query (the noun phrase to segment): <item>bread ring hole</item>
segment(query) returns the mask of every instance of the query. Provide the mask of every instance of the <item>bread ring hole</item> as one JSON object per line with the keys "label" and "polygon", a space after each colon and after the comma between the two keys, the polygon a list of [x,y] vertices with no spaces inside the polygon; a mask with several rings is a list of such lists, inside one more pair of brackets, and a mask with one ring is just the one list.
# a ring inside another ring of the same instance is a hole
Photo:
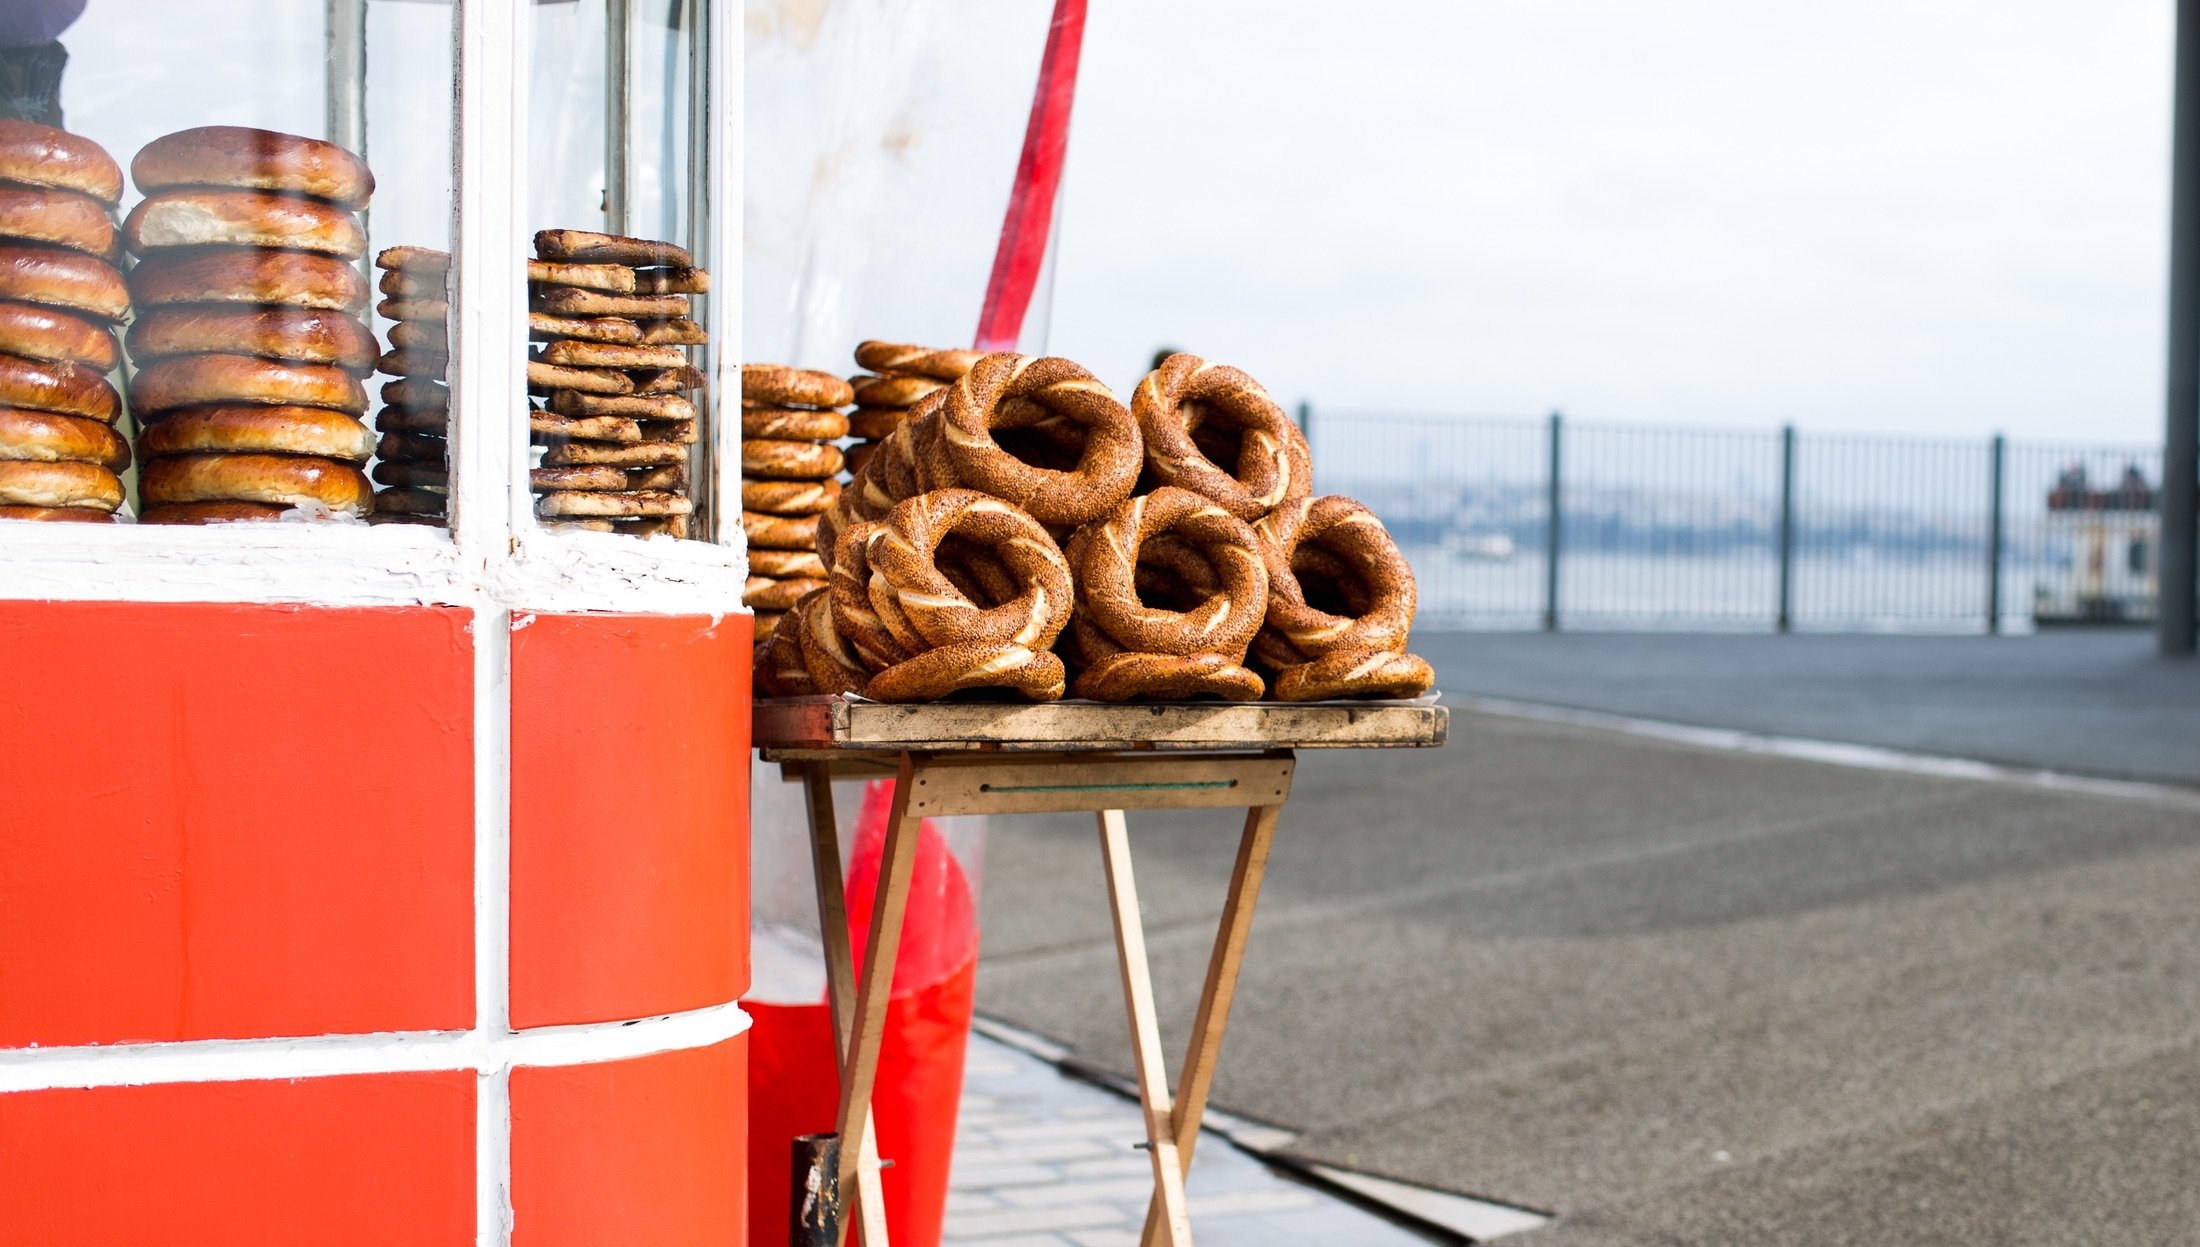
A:
{"label": "bread ring hole", "polygon": [[981,610],[991,610],[1015,600],[1023,592],[1019,580],[991,547],[952,533],[942,540],[935,556],[935,565],[954,587]]}
{"label": "bread ring hole", "polygon": [[1356,618],[1368,614],[1374,607],[1377,598],[1353,564],[1333,552],[1308,543],[1292,553],[1291,566],[1307,605],[1315,610],[1342,617]]}
{"label": "bread ring hole", "polygon": [[1179,406],[1193,444],[1209,462],[1232,471],[1238,466],[1243,452],[1245,428],[1241,421],[1224,409],[1195,399],[1185,399]]}
{"label": "bread ring hole", "polygon": [[1190,611],[1222,589],[1222,580],[1209,559],[1198,547],[1173,534],[1162,534],[1142,543],[1132,580],[1141,605],[1149,609],[1181,613]]}

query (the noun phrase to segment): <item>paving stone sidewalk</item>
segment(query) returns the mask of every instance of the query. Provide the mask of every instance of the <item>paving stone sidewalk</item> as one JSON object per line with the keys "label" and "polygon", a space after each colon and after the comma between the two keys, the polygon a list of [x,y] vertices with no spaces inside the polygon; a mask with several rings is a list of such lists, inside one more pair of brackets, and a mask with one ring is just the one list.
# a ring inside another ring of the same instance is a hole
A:
{"label": "paving stone sidewalk", "polygon": [[[1067,1077],[1049,1064],[982,1035],[971,1036],[944,1241],[969,1247],[1136,1247],[1152,1186],[1148,1154],[1132,1145],[1144,1137],[1136,1105],[1108,1091]],[[1273,1169],[1210,1132],[1201,1140],[1187,1189],[1198,1247],[1337,1247],[1423,1247],[1431,1241]]]}

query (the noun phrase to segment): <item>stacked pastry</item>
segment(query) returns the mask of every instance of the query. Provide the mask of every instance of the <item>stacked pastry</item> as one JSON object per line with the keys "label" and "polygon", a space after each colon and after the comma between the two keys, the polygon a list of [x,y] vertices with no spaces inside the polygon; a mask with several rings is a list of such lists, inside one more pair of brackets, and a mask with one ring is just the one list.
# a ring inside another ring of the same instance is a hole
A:
{"label": "stacked pastry", "polygon": [[120,362],[112,327],[128,313],[128,292],[114,264],[119,254],[110,211],[121,199],[120,167],[97,144],[57,129],[13,119],[0,121],[0,321],[0,518],[108,522],[124,499],[119,472],[130,464],[129,446],[115,428],[122,401],[104,376]]}
{"label": "stacked pastry", "polygon": [[398,246],[380,252],[374,264],[380,271],[378,313],[393,322],[388,334],[389,349],[378,360],[378,370],[396,379],[382,385],[373,480],[381,487],[374,496],[374,522],[448,526],[448,435],[449,431],[448,346],[450,256],[446,251]]}
{"label": "stacked pastry", "polygon": [[826,567],[815,548],[821,513],[839,496],[835,480],[845,458],[831,443],[849,433],[848,419],[838,409],[851,401],[851,387],[833,374],[775,365],[743,366],[742,456],[743,526],[749,549],[749,574],[744,601],[757,615],[757,639],[768,639],[785,611],[804,595],[825,586]]}
{"label": "stacked pastry", "polygon": [[547,230],[535,235],[536,259],[530,263],[530,338],[541,344],[528,359],[529,391],[546,401],[529,412],[532,440],[544,450],[529,475],[538,514],[552,527],[683,537],[689,532],[688,450],[697,440],[695,392],[702,375],[689,361],[685,349],[706,344],[706,331],[692,318],[691,296],[709,292],[709,277],[683,248],[668,243],[574,230]]}
{"label": "stacked pastry", "polygon": [[849,416],[849,433],[858,440],[845,449],[848,472],[859,472],[888,435],[905,422],[916,405],[967,373],[983,355],[974,350],[943,350],[866,340],[855,351],[856,363],[869,371],[849,378],[856,409]]}
{"label": "stacked pastry", "polygon": [[128,280],[137,313],[125,342],[136,371],[130,383],[130,403],[143,428],[138,442],[143,523],[194,523],[271,519],[296,510],[311,518],[367,514],[371,491],[361,466],[374,452],[362,379],[373,371],[377,344],[359,317],[369,297],[359,268],[366,238],[358,216],[373,191],[373,176],[357,157],[331,143],[261,130],[217,125],[184,131],[151,142],[133,160],[132,179],[146,196],[124,223],[125,242],[139,259]]}

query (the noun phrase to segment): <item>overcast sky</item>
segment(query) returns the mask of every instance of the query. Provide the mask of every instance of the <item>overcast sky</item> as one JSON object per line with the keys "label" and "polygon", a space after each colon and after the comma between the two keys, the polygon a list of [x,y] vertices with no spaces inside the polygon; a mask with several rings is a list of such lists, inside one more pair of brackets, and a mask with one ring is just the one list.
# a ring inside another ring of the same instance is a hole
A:
{"label": "overcast sky", "polygon": [[2146,441],[2159,437],[2172,5],[2166,0],[1506,0],[1347,5],[1312,0],[1098,0],[1092,5],[1067,179],[1050,346],[1128,385],[1156,345],[1172,344],[1249,368],[1281,397],[1322,406],[1533,415],[1555,408],[1587,420],[1762,425],[1791,420],[1812,428]]}

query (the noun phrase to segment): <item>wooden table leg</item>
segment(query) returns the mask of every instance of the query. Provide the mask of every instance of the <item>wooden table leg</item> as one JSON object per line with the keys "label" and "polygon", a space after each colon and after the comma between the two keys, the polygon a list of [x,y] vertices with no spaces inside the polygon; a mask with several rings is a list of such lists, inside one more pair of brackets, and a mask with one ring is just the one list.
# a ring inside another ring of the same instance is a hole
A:
{"label": "wooden table leg", "polygon": [[1123,812],[1107,809],[1098,813],[1100,835],[1142,1106],[1155,1181],[1154,1201],[1161,1210],[1163,1236],[1159,1241],[1169,1247],[1190,1247],[1192,1240],[1184,1192],[1185,1171],[1175,1139],[1172,1108]]}
{"label": "wooden table leg", "polygon": [[[810,824],[813,871],[827,972],[828,1000],[835,1036],[836,1067],[845,1083],[851,1049],[852,1027],[855,1014],[855,984],[845,898],[845,885],[829,766],[821,762],[800,763]],[[856,1185],[839,1185],[842,1204],[839,1221],[844,1226],[852,1221],[863,1226],[866,1244],[887,1242],[875,1125],[867,1112],[860,1138],[852,1143],[841,1135],[842,1150],[857,1153]]]}
{"label": "wooden table leg", "polygon": [[[837,1129],[843,1140],[840,1181],[842,1190],[856,1189],[861,1179],[862,1157],[871,1155],[875,1174],[876,1159],[871,1140],[871,1101],[921,821],[910,809],[917,767],[912,755],[901,754],[893,803],[884,840],[866,948],[866,958],[856,996],[851,1032],[843,1063]],[[883,1205],[859,1194],[866,1222],[865,1247],[886,1247]],[[849,1137],[863,1142],[857,1149],[844,1146]],[[850,1221],[844,1217],[841,1236],[845,1244]]]}
{"label": "wooden table leg", "polygon": [[[1185,1063],[1179,1077],[1171,1126],[1181,1165],[1188,1176],[1266,866],[1282,806],[1272,805],[1249,808],[1195,1018]],[[1140,1247],[1154,1247],[1166,1241],[1161,1236],[1164,1211],[1158,1199],[1150,1203]]]}

